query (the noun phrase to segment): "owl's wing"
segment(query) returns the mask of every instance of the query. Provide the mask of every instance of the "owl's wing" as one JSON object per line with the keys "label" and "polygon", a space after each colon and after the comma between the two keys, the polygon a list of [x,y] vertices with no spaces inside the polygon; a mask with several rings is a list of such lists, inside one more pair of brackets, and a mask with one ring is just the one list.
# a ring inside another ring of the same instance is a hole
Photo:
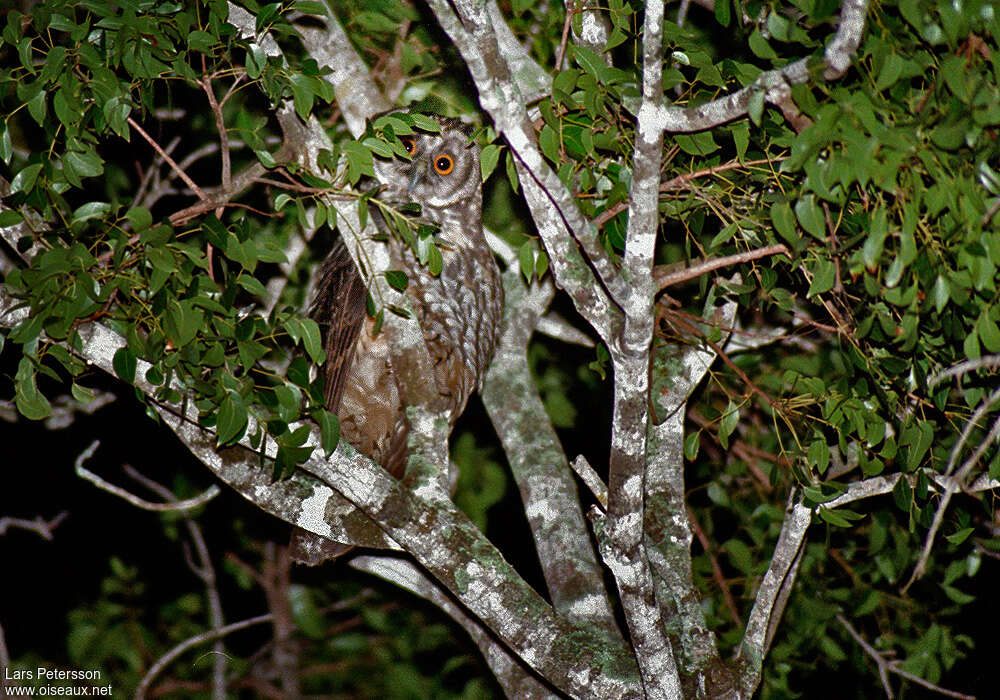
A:
{"label": "owl's wing", "polygon": [[324,349],[326,353],[326,361],[323,368],[325,377],[325,399],[328,410],[337,412],[345,386],[347,375],[354,360],[357,340],[365,319],[365,285],[342,239],[337,239],[329,255],[320,266],[315,296],[308,314],[318,323],[324,335]]}

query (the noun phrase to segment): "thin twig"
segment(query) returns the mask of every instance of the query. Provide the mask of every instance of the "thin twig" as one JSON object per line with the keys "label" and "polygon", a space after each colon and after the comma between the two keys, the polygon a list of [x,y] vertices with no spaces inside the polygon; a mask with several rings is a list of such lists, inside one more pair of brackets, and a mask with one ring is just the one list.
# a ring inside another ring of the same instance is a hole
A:
{"label": "thin twig", "polygon": [[[771,158],[742,162],[735,160],[700,170],[676,176],[660,184],[659,192],[663,193],[671,191],[689,188],[692,180],[730,170],[772,163],[780,162],[783,158]],[[628,208],[629,201],[625,200],[598,214],[592,221],[595,228],[599,228],[607,221]]]}
{"label": "thin twig", "polygon": [[573,326],[567,321],[553,311],[539,318],[535,326],[535,331],[566,343],[591,348],[595,346],[593,339]]}
{"label": "thin twig", "polygon": [[[985,452],[1000,436],[1000,417],[993,424],[989,432],[976,449],[965,461],[946,487],[929,530],[919,559],[902,591],[906,592],[913,582],[923,575],[938,531],[943,521],[945,512],[953,495],[964,488],[965,480],[968,474],[979,461]],[[959,454],[973,427],[1000,398],[999,388],[981,403],[967,423],[962,435],[952,451],[944,476],[950,478]]]}
{"label": "thin twig", "polygon": [[154,503],[141,498],[122,488],[114,485],[83,467],[83,463],[92,457],[100,444],[99,440],[96,440],[78,456],[75,463],[75,470],[78,475],[101,489],[118,496],[139,508],[150,511],[159,512],[185,511],[201,506],[217,496],[220,492],[219,486],[213,484],[200,495],[196,497],[172,503]]}
{"label": "thin twig", "polygon": [[[150,184],[157,173],[162,163],[162,157],[157,156],[152,164],[146,168],[131,204],[132,207],[137,206],[145,195]],[[164,149],[166,153],[172,153],[180,142],[180,137],[178,136],[172,139]]]}
{"label": "thin twig", "polygon": [[270,613],[227,625],[218,629],[210,630],[190,638],[178,644],[157,660],[149,669],[137,687],[136,692],[134,696],[136,700],[144,700],[149,687],[153,680],[160,673],[179,656],[188,650],[205,642],[219,638],[254,625],[270,622],[273,617]]}
{"label": "thin twig", "polygon": [[[222,174],[221,172],[222,185],[223,191],[230,191],[232,182],[231,173],[230,152],[227,131],[221,107],[216,99],[212,85],[211,76],[205,76],[201,84],[207,96],[211,110],[215,116],[216,124],[219,135]],[[223,211],[222,204],[216,211],[216,216],[221,218]]]}
{"label": "thin twig", "polygon": [[995,369],[1000,367],[1000,354],[987,355],[961,362],[945,370],[930,376],[927,380],[928,389],[932,389],[938,384],[947,379],[985,368]]}
{"label": "thin twig", "polygon": [[556,70],[562,70],[566,52],[569,33],[573,15],[576,10],[567,2],[565,8],[566,14],[562,34],[555,64]]}
{"label": "thin twig", "polygon": [[573,470],[580,478],[594,496],[603,510],[607,511],[608,494],[608,490],[607,486],[582,454],[570,463]]}
{"label": "thin twig", "polygon": [[128,117],[127,121],[154,149],[171,167],[178,176],[203,200],[207,198],[205,194],[201,189],[178,165],[159,145],[155,140],[150,137],[132,117]]}
{"label": "thin twig", "polygon": [[883,688],[889,700],[893,700],[894,696],[888,677],[888,666],[884,658],[879,654],[877,650],[868,643],[840,613],[835,616],[838,621],[861,648],[875,661]]}
{"label": "thin twig", "polygon": [[694,511],[687,506],[687,516],[695,535],[699,541],[705,553],[709,558],[712,569],[713,578],[721,590],[727,608],[736,624],[742,626],[743,622],[734,598],[718,561],[712,549],[709,539],[698,521]]}
{"label": "thin twig", "polygon": [[842,614],[837,614],[835,618],[869,657],[876,663],[881,681],[887,697],[892,700],[894,696],[888,678],[888,673],[891,672],[937,693],[961,700],[975,700],[975,696],[965,694],[940,687],[899,667],[900,660],[889,661],[864,639]]}
{"label": "thin twig", "polygon": [[711,271],[732,265],[746,262],[773,255],[784,255],[791,258],[788,248],[783,244],[775,244],[762,248],[704,261],[681,270],[666,272],[661,272],[662,268],[669,266],[659,266],[652,271],[655,279],[658,292],[670,286],[698,277]]}
{"label": "thin twig", "polygon": [[50,541],[54,539],[53,531],[68,515],[68,511],[63,511],[47,522],[40,516],[36,516],[34,520],[29,520],[10,517],[6,517],[0,518],[0,536],[5,535],[8,528],[14,527],[35,532],[45,540]]}

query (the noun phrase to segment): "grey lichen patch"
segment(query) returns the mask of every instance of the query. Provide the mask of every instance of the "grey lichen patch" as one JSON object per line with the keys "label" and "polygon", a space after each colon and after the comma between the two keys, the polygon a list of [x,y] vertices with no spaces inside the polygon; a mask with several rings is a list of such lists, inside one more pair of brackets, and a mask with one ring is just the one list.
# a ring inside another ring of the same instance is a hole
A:
{"label": "grey lichen patch", "polygon": [[[601,634],[596,630],[589,631],[577,630],[553,640],[550,652],[556,658],[573,660],[573,666],[579,668],[582,660],[589,664],[588,672],[591,677],[597,675],[631,684],[639,682],[638,668],[633,664],[622,664],[623,657],[615,652],[618,648],[617,643],[608,636],[605,644],[599,635],[596,639],[594,632]],[[582,670],[577,673],[587,673]]]}
{"label": "grey lichen patch", "polygon": [[454,580],[458,593],[464,595],[467,593],[470,576],[467,572],[466,568],[460,568],[455,571]]}
{"label": "grey lichen patch", "polygon": [[680,536],[687,537],[687,528],[677,528],[673,524],[677,522],[676,517],[682,512],[678,504],[673,503],[662,497],[646,498],[645,517],[644,527],[647,538],[666,554],[673,548],[668,545],[684,545],[674,539]]}
{"label": "grey lichen patch", "polygon": [[334,491],[326,485],[319,484],[314,486],[312,495],[302,500],[300,513],[296,523],[300,527],[308,531],[323,535],[331,535],[331,530],[326,521],[326,510]]}

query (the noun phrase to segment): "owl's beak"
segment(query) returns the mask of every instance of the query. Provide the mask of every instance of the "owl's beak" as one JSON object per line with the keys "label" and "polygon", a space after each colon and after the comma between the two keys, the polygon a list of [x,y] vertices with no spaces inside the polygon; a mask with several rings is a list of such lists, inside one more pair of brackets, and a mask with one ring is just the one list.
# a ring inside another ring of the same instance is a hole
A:
{"label": "owl's beak", "polygon": [[423,179],[426,172],[426,163],[422,160],[413,162],[413,169],[407,189],[408,194],[412,194],[417,182],[422,179]]}

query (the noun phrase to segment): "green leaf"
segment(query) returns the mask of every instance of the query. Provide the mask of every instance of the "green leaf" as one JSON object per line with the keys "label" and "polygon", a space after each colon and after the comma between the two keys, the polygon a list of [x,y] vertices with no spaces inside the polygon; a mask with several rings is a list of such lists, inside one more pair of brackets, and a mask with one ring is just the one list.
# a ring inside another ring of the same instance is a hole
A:
{"label": "green leaf", "polygon": [[543,251],[538,251],[535,262],[535,270],[536,278],[540,280],[543,278],[547,271],[549,266],[549,262],[548,255]]}
{"label": "green leaf", "polygon": [[370,137],[365,139],[362,143],[372,151],[376,155],[386,158],[392,158],[394,154],[393,148],[387,143],[378,138]]}
{"label": "green leaf", "polygon": [[183,348],[195,338],[203,326],[204,314],[201,310],[195,307],[193,300],[186,299],[182,301],[174,300],[168,305],[164,324],[164,329],[176,348]]}
{"label": "green leaf", "polygon": [[874,270],[879,266],[884,248],[884,243],[888,233],[887,213],[885,207],[879,207],[872,216],[868,235],[862,249],[862,259],[869,270]]}
{"label": "green leaf", "polygon": [[10,163],[13,152],[12,140],[5,120],[0,120],[0,160],[9,165]]}
{"label": "green leaf", "polygon": [[540,147],[544,155],[551,161],[556,164],[560,163],[559,144],[559,138],[555,131],[549,125],[545,125],[540,133],[538,138]]}
{"label": "green leaf", "polygon": [[388,270],[383,274],[389,286],[400,292],[404,292],[408,285],[408,277],[404,272],[397,270]]}
{"label": "green leaf", "polygon": [[947,541],[954,545],[959,545],[964,541],[974,532],[975,528],[971,527],[963,528],[950,535],[946,536]]}
{"label": "green leaf", "polygon": [[89,220],[102,217],[110,211],[111,205],[106,202],[90,202],[81,206],[74,211],[71,221],[71,225],[80,223]]}
{"label": "green leaf", "polygon": [[696,156],[706,156],[718,150],[719,146],[715,141],[710,131],[704,131],[691,134],[675,134],[673,137],[675,142],[680,149],[686,153]]}
{"label": "green leaf", "polygon": [[826,232],[824,215],[814,196],[810,194],[800,198],[796,203],[795,208],[795,213],[799,222],[806,231],[816,238],[822,241],[825,240]]}
{"label": "green leaf", "polygon": [[791,206],[786,201],[772,203],[770,210],[771,219],[779,235],[788,243],[794,247],[799,243],[800,239]]}
{"label": "green leaf", "polygon": [[729,560],[732,565],[741,572],[748,575],[752,573],[753,563],[753,557],[750,549],[742,540],[730,539],[723,544],[722,548],[728,555]]}
{"label": "green leaf", "polygon": [[18,211],[11,209],[6,209],[1,211],[0,212],[0,228],[5,228],[13,226],[22,222],[24,218]]}
{"label": "green leaf", "polygon": [[126,217],[132,225],[134,231],[139,232],[144,230],[150,227],[153,221],[152,215],[146,208],[140,207],[136,207],[128,210]]}
{"label": "green leaf", "polygon": [[10,194],[14,194],[18,192],[29,192],[33,187],[38,175],[42,168],[42,164],[36,163],[25,167],[15,175],[11,183]]}
{"label": "green leaf", "polygon": [[830,524],[839,527],[851,527],[851,522],[836,510],[831,510],[827,508],[819,508],[817,512],[820,518]]}
{"label": "green leaf", "polygon": [[248,424],[248,412],[242,401],[235,400],[232,395],[227,395],[219,407],[216,429],[218,446],[221,446],[236,442],[241,438]]}
{"label": "green leaf", "polygon": [[817,470],[820,475],[824,474],[829,464],[830,458],[830,450],[825,440],[821,439],[816,439],[810,445],[808,451],[808,463]]}
{"label": "green leaf", "polygon": [[986,311],[980,317],[977,326],[978,334],[983,346],[991,353],[996,353],[1000,352],[1000,329],[994,321],[990,317]]}
{"label": "green leaf", "polygon": [[607,72],[608,68],[602,56],[582,46],[572,44],[569,46],[573,58],[585,72],[593,76],[599,84],[607,82]]}
{"label": "green leaf", "polygon": [[438,133],[442,130],[440,124],[435,120],[427,115],[416,112],[409,115],[413,121],[413,125],[424,131],[432,133]]}
{"label": "green leaf", "polygon": [[750,133],[749,125],[746,120],[742,120],[733,125],[730,131],[733,137],[735,146],[737,151],[737,158],[742,162],[745,157],[747,149],[749,145]]}
{"label": "green leaf", "polygon": [[432,244],[428,248],[428,261],[427,263],[428,269],[433,276],[438,276],[441,272],[443,268],[443,257],[439,249],[436,245]]}
{"label": "green leaf", "polygon": [[[291,584],[288,589],[288,597],[291,614],[296,628],[312,639],[318,640],[323,639],[326,635],[327,626],[319,609],[316,605],[310,587],[299,584]],[[302,1],[295,4],[302,5]]]}
{"label": "green leaf", "polygon": [[124,381],[130,384],[134,383],[137,364],[137,357],[127,346],[118,349],[113,356],[112,366],[117,376]]}
{"label": "green leaf", "polygon": [[738,424],[739,420],[739,409],[731,400],[719,423],[718,434],[718,438],[720,443],[724,449],[728,449],[729,443],[729,437],[733,432]]}
{"label": "green leaf", "polygon": [[317,364],[323,363],[326,358],[319,327],[317,323],[312,319],[307,318],[302,321],[304,333],[303,339],[306,350],[313,362]]}
{"label": "green leaf", "polygon": [[214,36],[208,32],[196,30],[187,34],[187,45],[195,51],[208,54],[217,41]]}
{"label": "green leaf", "polygon": [[506,158],[506,172],[508,180],[514,193],[519,193],[519,182],[516,170],[516,166],[512,152],[508,150]]}
{"label": "green leaf", "polygon": [[876,91],[882,91],[896,83],[902,73],[904,66],[904,61],[898,54],[890,54],[886,59],[881,68],[876,84]]}
{"label": "green leaf", "polygon": [[75,173],[82,177],[95,177],[100,175],[104,172],[103,161],[97,154],[91,151],[86,152],[82,151],[68,151],[65,156],[65,161],[66,165],[72,167]]}
{"label": "green leaf", "polygon": [[314,415],[320,427],[321,433],[321,445],[324,451],[326,457],[333,453],[338,445],[340,428],[338,417],[325,409],[319,409]]}
{"label": "green leaf", "polygon": [[830,260],[823,259],[818,261],[813,269],[813,280],[807,293],[807,298],[829,291],[834,286],[836,275],[836,266],[834,262]]}
{"label": "green leaf", "polygon": [[762,35],[759,28],[755,28],[749,39],[748,44],[752,52],[758,57],[762,59],[773,60],[777,59],[778,55]]}
{"label": "green leaf", "polygon": [[728,27],[731,20],[731,4],[730,0],[717,0],[714,4],[714,16],[719,24],[724,27]]}
{"label": "green leaf", "polygon": [[44,126],[46,107],[46,92],[40,89],[27,103],[29,113],[39,126]]}
{"label": "green leaf", "polygon": [[73,381],[71,388],[71,394],[78,402],[85,404],[92,402],[96,397],[96,393],[92,389],[80,385]]}
{"label": "green leaf", "polygon": [[292,5],[292,9],[302,13],[316,15],[322,17],[328,16],[328,9],[324,3],[316,0],[297,0]]}
{"label": "green leaf", "polygon": [[528,240],[520,247],[518,255],[521,273],[524,277],[526,282],[530,284],[533,276],[535,267],[534,254],[534,241]]}
{"label": "green leaf", "polygon": [[483,148],[480,159],[481,172],[483,183],[487,180],[497,166],[502,148],[494,144],[489,144]]}
{"label": "green leaf", "polygon": [[36,381],[36,367],[30,358],[22,355],[15,378],[15,404],[19,412],[30,420],[41,420],[51,415],[51,405],[45,397],[38,389]]}
{"label": "green leaf", "polygon": [[750,97],[748,105],[748,115],[752,123],[756,126],[760,126],[765,105],[765,95],[763,90],[755,90]]}
{"label": "green leaf", "polygon": [[685,437],[684,444],[684,457],[689,461],[694,461],[697,457],[700,446],[701,430],[691,432]]}
{"label": "green leaf", "polygon": [[901,445],[907,445],[909,449],[906,460],[906,471],[911,471],[917,467],[932,444],[934,435],[934,423],[924,420],[919,420],[915,426],[911,426],[904,430],[901,441]]}
{"label": "green leaf", "polygon": [[966,593],[952,586],[942,585],[942,588],[948,598],[952,601],[959,605],[965,605],[975,601],[975,596]]}

